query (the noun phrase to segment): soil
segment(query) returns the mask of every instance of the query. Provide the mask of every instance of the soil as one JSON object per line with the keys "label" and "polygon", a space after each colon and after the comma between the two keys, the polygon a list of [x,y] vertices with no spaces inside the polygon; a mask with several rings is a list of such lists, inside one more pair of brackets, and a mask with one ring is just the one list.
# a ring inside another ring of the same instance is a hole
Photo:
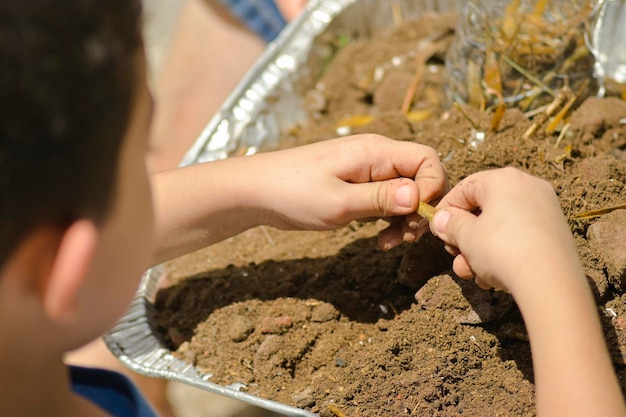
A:
{"label": "soil", "polygon": [[[178,356],[213,374],[212,381],[224,385],[242,382],[247,392],[267,399],[307,409],[324,416],[437,415],[531,416],[535,414],[531,355],[523,321],[509,294],[478,289],[473,283],[460,281],[451,272],[451,260],[436,237],[427,234],[421,241],[384,252],[377,247],[375,236],[384,223],[355,223],[334,232],[284,232],[262,226],[165,265],[170,286],[159,291],[156,302],[158,325]],[[533,121],[516,109],[508,109],[497,131],[490,130],[492,113],[465,107],[466,114],[479,126],[477,131],[462,113],[446,104],[444,77],[445,39],[429,62],[412,105],[414,120],[408,120],[399,110],[416,69],[414,55],[416,41],[453,27],[453,16],[429,16],[429,24],[407,24],[367,41],[356,41],[341,49],[312,92],[312,118],[282,142],[286,147],[336,136],[338,126],[353,133],[374,132],[401,140],[412,140],[435,147],[446,165],[452,185],[475,171],[511,165],[548,180],[558,193],[564,213],[570,220],[575,213],[626,204],[626,102],[616,98],[589,98],[570,116],[567,133],[546,134],[543,128],[526,140],[521,137]],[[569,221],[589,280],[595,296],[615,368],[626,392],[626,210],[616,210],[596,218]]]}

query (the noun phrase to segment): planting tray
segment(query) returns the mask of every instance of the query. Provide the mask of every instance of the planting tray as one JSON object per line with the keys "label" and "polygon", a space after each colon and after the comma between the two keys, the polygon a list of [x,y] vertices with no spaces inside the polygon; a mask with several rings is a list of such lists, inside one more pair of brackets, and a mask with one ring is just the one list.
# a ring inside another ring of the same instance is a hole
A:
{"label": "planting tray", "polygon": [[[317,75],[334,52],[328,49],[328,40],[347,35],[353,39],[365,39],[375,32],[421,16],[427,12],[456,12],[463,3],[459,0],[319,0],[310,2],[302,15],[288,26],[268,48],[211,120],[182,160],[181,166],[225,158],[235,155],[249,154],[277,145],[282,133],[308,117],[302,98],[305,92],[313,86]],[[316,416],[311,412],[243,392],[244,383],[223,386],[210,382],[211,372],[200,372],[190,363],[175,357],[163,340],[154,323],[154,300],[164,273],[164,266],[156,266],[144,274],[136,296],[128,311],[104,339],[109,348],[127,367],[140,374],[177,381],[233,398],[288,416]]]}

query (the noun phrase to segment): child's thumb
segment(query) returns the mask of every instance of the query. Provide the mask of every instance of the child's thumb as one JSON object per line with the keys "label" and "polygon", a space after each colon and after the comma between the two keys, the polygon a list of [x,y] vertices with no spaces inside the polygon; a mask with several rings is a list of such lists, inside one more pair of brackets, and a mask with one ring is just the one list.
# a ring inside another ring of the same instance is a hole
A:
{"label": "child's thumb", "polygon": [[437,210],[431,222],[431,231],[442,240],[448,244],[458,248],[463,252],[464,243],[468,242],[472,235],[471,229],[474,221],[476,220],[476,216],[464,210],[447,207]]}
{"label": "child's thumb", "polygon": [[342,190],[342,194],[347,203],[347,207],[352,216],[356,218],[385,217],[410,214],[416,210],[418,203],[419,195],[419,191],[414,181],[402,178],[398,179],[355,184],[350,184]]}

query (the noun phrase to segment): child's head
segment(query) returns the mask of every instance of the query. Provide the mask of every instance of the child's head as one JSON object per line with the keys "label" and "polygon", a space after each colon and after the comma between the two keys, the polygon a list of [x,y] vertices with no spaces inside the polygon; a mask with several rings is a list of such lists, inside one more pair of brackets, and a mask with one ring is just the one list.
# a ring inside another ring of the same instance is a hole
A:
{"label": "child's head", "polygon": [[136,61],[132,59],[141,46],[137,20],[137,3],[128,0],[63,2],[47,1],[17,1],[3,0],[0,12],[0,100],[3,104],[0,127],[1,154],[0,191],[3,195],[0,246],[0,262],[4,262],[21,239],[31,230],[44,223],[64,225],[78,218],[87,217],[99,222],[103,220],[113,194],[117,158],[130,114],[134,89],[137,81]]}
{"label": "child's head", "polygon": [[[10,314],[15,307],[27,317],[57,326],[75,338],[69,344],[79,344],[104,331],[128,301],[148,255],[152,216],[143,158],[146,150],[151,103],[146,85],[140,22],[140,0],[80,0],[71,2],[47,0],[0,0],[0,119],[0,191],[2,195],[0,239],[0,315]],[[105,278],[107,268],[111,274]]]}

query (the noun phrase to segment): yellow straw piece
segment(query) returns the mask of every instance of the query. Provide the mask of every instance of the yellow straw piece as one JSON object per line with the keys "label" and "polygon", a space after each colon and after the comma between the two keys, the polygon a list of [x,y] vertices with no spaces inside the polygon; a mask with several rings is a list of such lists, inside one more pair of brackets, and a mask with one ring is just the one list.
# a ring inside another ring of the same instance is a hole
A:
{"label": "yellow straw piece", "polygon": [[432,206],[424,202],[420,202],[418,208],[417,213],[429,221],[433,221],[432,220],[436,211],[435,207]]}
{"label": "yellow straw piece", "polygon": [[364,126],[371,123],[374,119],[374,117],[370,115],[354,115],[349,117],[342,119],[337,123],[337,126],[342,126],[355,127]]}
{"label": "yellow straw piece", "polygon": [[609,213],[616,210],[622,209],[626,209],[626,203],[621,205],[615,206],[601,209],[588,211],[586,212],[580,213],[571,217],[574,220],[590,219],[596,217]]}
{"label": "yellow straw piece", "polygon": [[420,122],[428,119],[432,116],[432,112],[428,110],[412,110],[406,114],[406,118],[411,122]]}

